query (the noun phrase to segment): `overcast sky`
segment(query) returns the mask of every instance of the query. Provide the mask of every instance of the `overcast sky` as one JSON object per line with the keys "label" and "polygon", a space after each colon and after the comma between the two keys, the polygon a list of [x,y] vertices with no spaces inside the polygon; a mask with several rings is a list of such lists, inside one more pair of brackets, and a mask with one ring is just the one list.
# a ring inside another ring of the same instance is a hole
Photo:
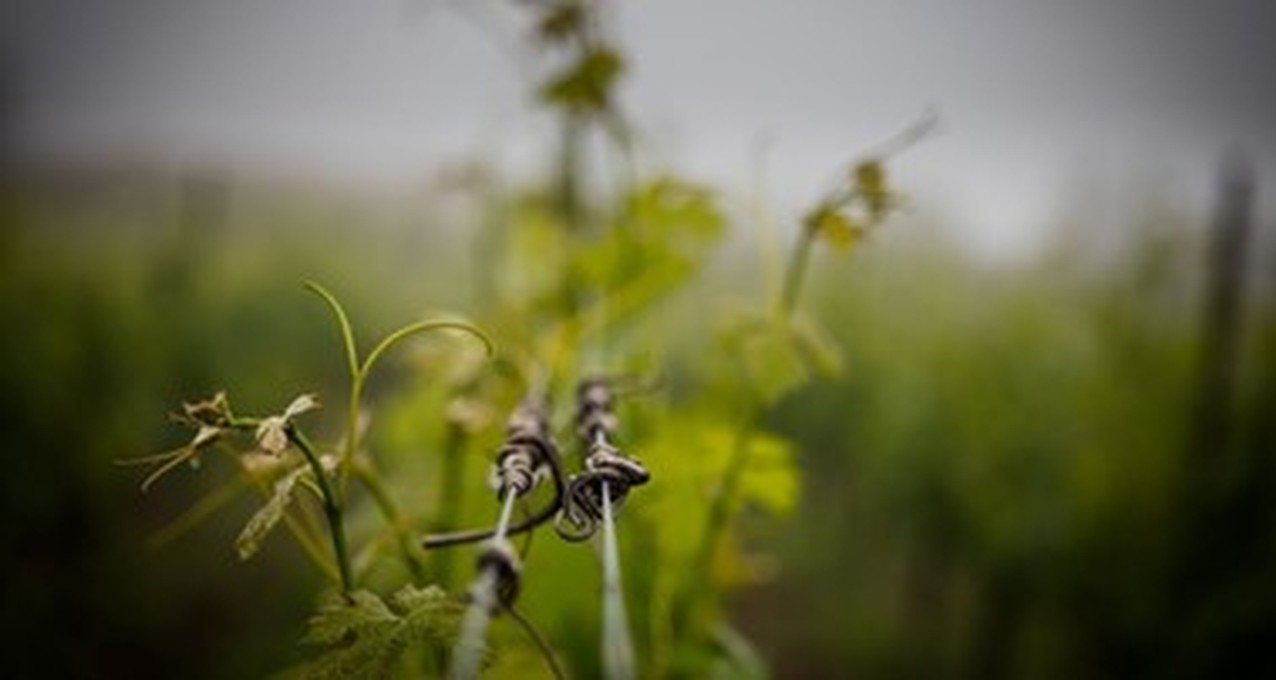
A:
{"label": "overcast sky", "polygon": [[[895,172],[913,193],[954,212],[974,239],[990,248],[1014,250],[1036,237],[1077,175],[1120,178],[1153,171],[1186,192],[1206,196],[1214,160],[1231,141],[1249,145],[1266,177],[1276,168],[1276,1],[1255,0],[617,0],[618,28],[634,65],[621,98],[646,133],[651,156],[736,189],[748,186],[750,149],[761,138],[771,139],[767,182],[781,207],[807,200],[857,151],[882,140],[934,105],[943,112],[946,132],[903,158]],[[10,98],[11,132],[26,150],[72,157],[151,154],[166,162],[217,162],[243,169],[300,169],[319,175],[391,183],[416,181],[440,163],[475,153],[529,167],[548,146],[543,123],[527,111],[528,87],[517,72],[527,63],[500,46],[499,30],[477,28],[476,15],[513,30],[518,10],[510,0],[469,0],[473,11],[461,13],[437,0],[7,0],[0,25],[0,55]]]}

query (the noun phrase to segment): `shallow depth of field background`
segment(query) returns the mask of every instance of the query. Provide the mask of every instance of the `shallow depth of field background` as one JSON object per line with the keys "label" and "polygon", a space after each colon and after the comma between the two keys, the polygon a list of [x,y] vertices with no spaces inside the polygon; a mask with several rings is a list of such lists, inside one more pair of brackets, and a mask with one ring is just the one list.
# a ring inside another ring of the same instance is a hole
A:
{"label": "shallow depth of field background", "polygon": [[[645,135],[641,149],[652,172],[669,168],[715,185],[732,234],[698,282],[660,308],[656,355],[691,374],[705,351],[703,327],[732,299],[756,294],[775,272],[767,234],[789,243],[801,211],[836,170],[934,105],[943,112],[943,130],[888,166],[910,208],[851,256],[819,251],[803,304],[843,346],[845,369],[786,398],[765,425],[796,442],[804,486],[794,515],[748,526],[753,575],[732,597],[734,616],[779,677],[1232,677],[1276,664],[1276,231],[1276,90],[1268,44],[1276,23],[1262,2],[980,3],[836,3],[618,2],[615,17],[630,55],[633,87],[620,90]],[[467,311],[486,263],[473,235],[499,202],[545,176],[553,129],[530,106],[518,56],[504,52],[519,23],[508,3],[208,3],[198,10],[139,0],[108,7],[70,1],[14,4],[0,21],[0,457],[0,650],[16,677],[259,677],[295,662],[306,615],[322,581],[282,534],[255,561],[238,564],[231,543],[257,501],[239,497],[196,528],[176,532],[168,521],[217,484],[219,468],[173,474],[144,496],[112,459],[161,451],[181,438],[162,417],[179,403],[223,388],[252,409],[271,411],[305,390],[337,398],[343,385],[337,338],[322,307],[300,291],[302,279],[322,280],[341,296],[367,338],[433,310]],[[1225,190],[1237,162],[1255,182],[1248,233],[1235,257],[1217,255],[1220,213],[1246,202]],[[393,410],[391,440],[437,418],[390,369],[372,389]],[[1208,294],[1219,286],[1237,291],[1235,310]],[[476,485],[469,501],[476,521],[489,515]]]}

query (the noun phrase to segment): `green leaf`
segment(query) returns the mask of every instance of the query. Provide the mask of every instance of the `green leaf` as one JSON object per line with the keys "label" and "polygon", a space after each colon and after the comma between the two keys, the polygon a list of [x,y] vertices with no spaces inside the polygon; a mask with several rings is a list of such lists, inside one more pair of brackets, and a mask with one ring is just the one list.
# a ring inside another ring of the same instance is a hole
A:
{"label": "green leaf", "polygon": [[773,403],[809,382],[812,376],[837,376],[843,367],[840,349],[833,339],[815,323],[804,318],[787,319],[747,312],[736,312],[725,319],[719,331],[719,338],[725,349],[743,365],[743,372],[754,392],[765,404]]}
{"label": "green leaf", "polygon": [[542,201],[524,200],[513,206],[502,259],[494,267],[493,275],[496,290],[506,304],[521,309],[542,306],[552,309],[554,304],[563,297],[565,285],[564,273],[570,268],[571,245],[565,223]]}
{"label": "green leaf", "polygon": [[292,493],[298,481],[310,472],[310,468],[302,466],[295,469],[275,482],[272,495],[267,501],[249,520],[236,540],[236,548],[240,560],[248,560],[256,554],[266,536],[270,533],[283,517],[287,507],[292,499]]}
{"label": "green leaf", "polygon": [[661,557],[682,569],[686,560],[698,557],[697,548],[708,509],[705,499],[716,492],[731,465],[742,465],[734,501],[727,509],[731,519],[745,506],[751,506],[770,514],[787,514],[795,508],[801,481],[795,462],[791,442],[777,435],[760,431],[742,432],[738,422],[708,412],[678,412],[663,417],[653,437],[644,443],[644,461],[661,472],[660,487],[652,489],[643,506],[660,528],[657,539]]}
{"label": "green leaf", "polygon": [[745,468],[741,476],[739,497],[741,502],[754,505],[773,515],[787,515],[796,507],[799,488],[799,478],[790,443],[778,436],[757,432],[750,436],[745,461]]}
{"label": "green leaf", "polygon": [[553,77],[542,87],[540,95],[545,101],[572,109],[586,111],[602,111],[608,108],[612,86],[623,71],[624,65],[620,55],[606,46],[597,46],[585,53],[575,62]]}
{"label": "green leaf", "polygon": [[624,208],[614,226],[599,237],[575,246],[572,263],[575,280],[587,282],[607,292],[610,304],[625,304],[634,312],[647,309],[672,294],[707,263],[711,250],[725,233],[726,222],[718,208],[714,194],[701,186],[672,177],[665,176],[639,186],[625,199]]}
{"label": "green leaf", "polygon": [[809,378],[806,362],[788,333],[783,328],[773,325],[746,338],[742,347],[746,371],[757,392],[765,403],[773,403],[806,383]]}
{"label": "green leaf", "polygon": [[855,189],[863,201],[867,212],[871,219],[875,221],[883,219],[891,206],[893,196],[888,183],[884,166],[879,159],[868,159],[856,165],[853,171],[853,180]]}
{"label": "green leaf", "polygon": [[672,177],[665,176],[657,179],[640,188],[631,199],[630,213],[644,236],[656,235],[673,240],[673,245],[679,249],[696,248],[715,241],[724,233],[726,221],[717,206],[714,193],[704,187]]}
{"label": "green leaf", "polygon": [[338,645],[350,642],[359,632],[374,629],[383,624],[392,624],[398,619],[382,599],[371,591],[362,590],[351,593],[351,602],[346,602],[340,595],[333,593],[326,594],[317,611],[309,620],[309,627],[302,642],[326,646]]}
{"label": "green leaf", "polygon": [[304,667],[305,678],[389,678],[398,676],[403,655],[409,648],[430,641],[448,644],[456,637],[464,606],[435,585],[419,589],[409,584],[386,600],[366,589],[352,593],[348,602],[336,593],[327,595],[311,618],[304,642],[326,648],[321,655]]}
{"label": "green leaf", "polygon": [[550,43],[562,42],[579,33],[584,24],[585,16],[584,6],[574,0],[561,3],[554,7],[542,18],[537,27],[537,33],[545,42]]}
{"label": "green leaf", "polygon": [[817,211],[810,219],[810,226],[818,236],[835,249],[841,252],[850,252],[862,239],[865,233],[864,228],[846,213],[828,209]]}
{"label": "green leaf", "polygon": [[805,357],[795,342],[787,323],[752,313],[743,313],[727,320],[720,332],[720,338],[726,350],[741,362],[743,371],[752,390],[763,403],[773,403],[808,382],[810,374]]}

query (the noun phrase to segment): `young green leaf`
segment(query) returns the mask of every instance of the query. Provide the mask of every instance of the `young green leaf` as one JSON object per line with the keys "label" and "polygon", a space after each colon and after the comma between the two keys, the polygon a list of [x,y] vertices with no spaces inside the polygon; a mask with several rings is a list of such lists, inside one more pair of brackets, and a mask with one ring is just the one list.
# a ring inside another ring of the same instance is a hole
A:
{"label": "young green leaf", "polygon": [[614,83],[622,73],[624,68],[623,60],[619,54],[604,46],[597,46],[585,53],[575,62],[553,77],[542,87],[541,96],[545,101],[571,110],[598,112],[607,110],[610,100],[610,93]]}
{"label": "young green leaf", "polygon": [[752,504],[772,515],[781,516],[789,514],[796,506],[800,483],[798,469],[793,459],[792,445],[786,440],[768,433],[758,432],[749,437],[748,448],[744,456],[744,468],[740,480],[739,499],[741,503]]}
{"label": "young green leaf", "polygon": [[830,246],[841,252],[850,252],[863,238],[865,231],[863,227],[855,221],[846,213],[830,211],[822,214],[817,227],[817,232]]}
{"label": "young green leaf", "polygon": [[879,159],[867,159],[857,164],[853,171],[853,180],[855,189],[864,202],[869,215],[874,221],[884,217],[890,205],[892,196],[887,180],[884,164]]}
{"label": "young green leaf", "polygon": [[537,33],[542,40],[547,43],[554,43],[563,42],[580,33],[586,18],[585,9],[582,4],[573,0],[569,0],[558,4],[550,9],[539,22],[537,28]]}
{"label": "young green leaf", "polygon": [[348,600],[334,593],[326,597],[310,620],[305,642],[327,648],[321,655],[304,668],[304,677],[314,679],[339,678],[397,678],[401,659],[408,649],[428,641],[450,643],[457,633],[464,606],[435,585],[422,588],[405,586],[386,601],[370,591],[355,591]]}

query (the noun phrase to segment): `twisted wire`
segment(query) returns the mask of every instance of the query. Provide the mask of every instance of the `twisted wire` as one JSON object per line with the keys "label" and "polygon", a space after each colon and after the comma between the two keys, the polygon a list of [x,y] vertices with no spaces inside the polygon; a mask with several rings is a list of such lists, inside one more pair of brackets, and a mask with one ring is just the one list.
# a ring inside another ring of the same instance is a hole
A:
{"label": "twisted wire", "polygon": [[604,517],[604,487],[608,488],[608,502],[618,510],[632,487],[646,483],[651,476],[639,461],[626,455],[611,442],[619,425],[619,420],[614,411],[614,393],[607,379],[593,378],[582,381],[578,393],[580,405],[577,415],[577,433],[587,445],[584,462],[584,470],[569,480],[564,491],[561,511],[555,521],[555,529],[560,536],[569,541],[582,541],[595,534]]}
{"label": "twisted wire", "polygon": [[571,479],[555,529],[568,540],[584,540],[602,526],[603,593],[601,651],[605,678],[609,680],[632,680],[635,675],[634,653],[626,614],[621,575],[621,565],[615,529],[614,514],[623,503],[632,487],[646,483],[651,476],[637,460],[625,455],[612,441],[620,424],[614,408],[614,392],[608,380],[597,378],[582,381],[578,395],[577,434],[586,444],[584,471]]}
{"label": "twisted wire", "polygon": [[[499,498],[503,498],[511,487],[520,496],[528,494],[546,473],[555,486],[553,496],[541,507],[522,520],[508,527],[504,535],[508,536],[526,532],[550,520],[558,514],[566,489],[566,476],[549,428],[544,405],[541,400],[529,398],[511,413],[507,426],[507,437],[497,456],[488,482],[496,489]],[[475,529],[427,535],[421,542],[426,549],[438,548],[476,542],[493,537],[497,533],[492,529]]]}
{"label": "twisted wire", "polygon": [[[550,435],[544,408],[539,401],[529,399],[512,412],[507,425],[507,439],[496,457],[489,480],[501,502],[501,510],[494,528],[489,532],[463,532],[426,538],[425,545],[433,546],[469,541],[472,536],[491,537],[481,548],[476,561],[478,574],[470,588],[470,602],[463,619],[449,675],[454,680],[470,680],[478,675],[483,655],[486,630],[492,617],[502,610],[511,608],[520,591],[522,567],[518,553],[507,538],[516,527],[510,527],[515,500],[532,491],[543,476],[542,471],[548,467],[558,489],[553,504],[557,508],[561,494],[561,472],[557,463],[557,452]],[[524,521],[519,526],[529,529],[535,522]]]}
{"label": "twisted wire", "polygon": [[502,609],[512,606],[520,588],[521,568],[516,552],[506,538],[511,512],[517,494],[511,490],[504,495],[501,512],[493,539],[486,543],[477,558],[478,575],[469,590],[471,600],[462,620],[460,633],[454,649],[453,662],[449,675],[452,680],[471,680],[477,677],[482,661],[486,630],[492,617]]}

